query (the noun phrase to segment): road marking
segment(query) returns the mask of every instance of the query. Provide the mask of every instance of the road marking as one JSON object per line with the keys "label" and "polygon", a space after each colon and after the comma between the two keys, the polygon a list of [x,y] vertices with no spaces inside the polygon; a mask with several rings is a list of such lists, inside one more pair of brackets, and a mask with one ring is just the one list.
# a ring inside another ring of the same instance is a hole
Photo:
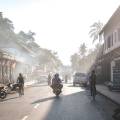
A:
{"label": "road marking", "polygon": [[33,107],[36,109],[38,108],[39,104],[37,104]]}
{"label": "road marking", "polygon": [[21,120],[25,120],[29,117],[27,116],[23,116],[25,117]]}

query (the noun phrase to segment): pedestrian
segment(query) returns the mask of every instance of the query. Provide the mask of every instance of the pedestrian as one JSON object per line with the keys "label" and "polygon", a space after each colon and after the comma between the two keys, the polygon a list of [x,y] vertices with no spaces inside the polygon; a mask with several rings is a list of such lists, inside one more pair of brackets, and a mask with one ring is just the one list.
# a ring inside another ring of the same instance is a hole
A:
{"label": "pedestrian", "polygon": [[19,75],[17,79],[17,83],[19,84],[19,96],[24,95],[24,78],[22,74],[20,72]]}
{"label": "pedestrian", "polygon": [[90,85],[91,97],[93,94],[93,87],[95,91],[94,91],[96,95],[96,77],[95,70],[92,70],[90,77]]}
{"label": "pedestrian", "polygon": [[48,78],[48,85],[51,85],[51,75],[49,73]]}
{"label": "pedestrian", "polygon": [[65,75],[65,83],[69,82],[68,81],[68,75]]}

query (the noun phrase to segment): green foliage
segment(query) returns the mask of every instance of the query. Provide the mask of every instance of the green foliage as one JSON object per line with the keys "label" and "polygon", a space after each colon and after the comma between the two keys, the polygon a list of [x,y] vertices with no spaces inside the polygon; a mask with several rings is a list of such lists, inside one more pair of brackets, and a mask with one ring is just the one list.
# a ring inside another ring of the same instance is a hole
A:
{"label": "green foliage", "polygon": [[[89,33],[91,38],[93,38],[93,44],[99,37],[99,34],[103,27],[103,23],[102,23],[99,21],[94,23],[90,26],[90,32]],[[100,39],[99,40],[99,42],[101,42]]]}
{"label": "green foliage", "polygon": [[3,18],[3,15],[1,11],[0,14],[0,31],[3,30],[5,32],[13,32],[14,28],[12,21],[7,18]]}
{"label": "green foliage", "polygon": [[57,69],[60,65],[61,67],[62,63],[58,57],[57,54],[57,52],[52,52],[51,50],[40,48],[40,46],[35,42],[35,38],[34,37],[35,33],[30,30],[26,33],[23,31],[21,30],[17,35],[14,31],[14,27],[12,21],[7,18],[3,18],[3,15],[1,11],[0,14],[0,34],[1,40],[6,41],[13,41],[18,44],[21,48],[25,50],[26,48],[26,52],[27,50],[29,54],[28,55],[32,56],[34,54],[33,60],[34,58],[35,63],[39,63],[41,65],[45,65],[52,70],[53,69]]}
{"label": "green foliage", "polygon": [[83,44],[81,44],[79,49],[79,53],[81,57],[84,57],[87,51],[87,49],[85,48],[87,48],[84,42]]}
{"label": "green foliage", "polygon": [[[75,71],[84,72],[88,72],[91,67],[95,62],[96,60],[100,55],[102,51],[102,45],[98,43],[95,48],[96,49],[91,49],[87,50],[86,48],[87,48],[85,44],[84,43],[82,44],[81,45],[80,49],[78,53],[74,53],[71,57],[71,66],[74,72]],[[88,53],[86,56],[85,53]]]}

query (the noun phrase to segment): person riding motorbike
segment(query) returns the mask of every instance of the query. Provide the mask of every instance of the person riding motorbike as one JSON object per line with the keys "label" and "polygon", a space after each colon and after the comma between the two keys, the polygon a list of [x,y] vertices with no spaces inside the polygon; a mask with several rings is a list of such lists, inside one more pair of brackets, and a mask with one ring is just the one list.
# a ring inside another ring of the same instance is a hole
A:
{"label": "person riding motorbike", "polygon": [[62,80],[59,78],[59,74],[57,73],[56,73],[53,78],[52,81],[52,85],[51,86],[53,89],[54,94],[55,93],[55,89],[60,89],[60,93],[63,86],[62,84]]}

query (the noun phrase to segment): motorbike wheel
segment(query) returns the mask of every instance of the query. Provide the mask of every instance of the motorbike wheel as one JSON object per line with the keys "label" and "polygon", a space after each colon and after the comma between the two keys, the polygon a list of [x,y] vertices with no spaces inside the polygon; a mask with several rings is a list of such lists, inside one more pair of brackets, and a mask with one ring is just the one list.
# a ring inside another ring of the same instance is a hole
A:
{"label": "motorbike wheel", "polygon": [[5,91],[1,91],[0,94],[0,98],[2,99],[6,98],[7,93]]}
{"label": "motorbike wheel", "polygon": [[55,92],[55,95],[58,97],[60,95],[61,91],[59,90]]}

